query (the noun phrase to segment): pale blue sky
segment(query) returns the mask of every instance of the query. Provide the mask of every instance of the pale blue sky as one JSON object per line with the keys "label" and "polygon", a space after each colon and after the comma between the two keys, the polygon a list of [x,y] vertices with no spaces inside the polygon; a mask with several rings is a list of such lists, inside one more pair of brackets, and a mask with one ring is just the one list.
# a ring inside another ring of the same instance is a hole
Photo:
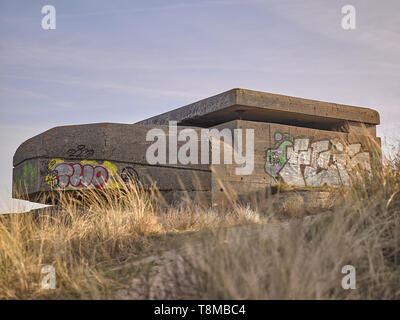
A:
{"label": "pale blue sky", "polygon": [[[258,0],[217,0],[109,1],[91,0],[26,1],[0,0],[0,145],[2,149],[0,157],[0,211],[10,211],[12,157],[18,145],[32,136],[57,125],[103,122],[131,123],[236,87],[375,108],[380,112],[382,123],[378,132],[381,137],[396,137],[400,124],[400,18],[400,1],[354,0]],[[356,7],[357,30],[346,31],[341,28],[342,5],[350,4]],[[57,29],[44,31],[41,27],[41,7],[48,4],[54,5],[56,9]]]}

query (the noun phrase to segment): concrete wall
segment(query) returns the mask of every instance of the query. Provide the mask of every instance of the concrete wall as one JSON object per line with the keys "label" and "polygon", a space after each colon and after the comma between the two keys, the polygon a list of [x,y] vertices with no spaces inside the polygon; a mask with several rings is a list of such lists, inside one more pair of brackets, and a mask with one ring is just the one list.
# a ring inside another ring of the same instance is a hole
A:
{"label": "concrete wall", "polygon": [[[38,201],[37,195],[55,190],[119,188],[118,179],[139,181],[148,189],[154,182],[169,202],[175,202],[186,196],[192,199],[200,198],[203,202],[221,207],[228,201],[227,197],[237,194],[244,199],[253,195],[261,198],[266,196],[270,187],[283,183],[298,187],[312,187],[350,185],[348,170],[359,165],[368,171],[372,170],[374,161],[380,158],[380,139],[375,137],[375,126],[349,122],[347,132],[328,131],[280,124],[242,120],[235,120],[212,127],[219,130],[254,129],[254,171],[249,175],[239,175],[234,172],[239,166],[235,164],[223,164],[224,142],[221,142],[221,164],[179,164],[149,165],[146,159],[146,151],[153,141],[146,141],[146,134],[151,129],[156,128],[164,131],[169,139],[169,126],[112,124],[108,123],[74,126],[56,127],[28,140],[20,146],[14,157],[13,186],[27,193],[20,195],[14,193],[15,197]],[[201,139],[200,128],[193,128]],[[179,149],[185,142],[178,142]]]}
{"label": "concrete wall", "polygon": [[[149,165],[146,160],[146,150],[154,142],[146,140],[146,133],[153,127],[147,126],[116,124],[105,124],[56,127],[28,140],[20,146],[14,157],[13,184],[15,197],[38,201],[38,195],[43,192],[49,192],[53,190],[99,189],[119,187],[118,179],[139,181],[147,188],[154,184],[164,193],[168,201],[175,201],[183,195],[195,198],[195,193],[201,193],[202,197],[209,200],[210,196],[211,173],[208,165],[180,165]],[[166,133],[168,139],[168,126],[156,126]],[[185,142],[178,142],[178,147]]]}
{"label": "concrete wall", "polygon": [[348,185],[351,183],[348,172],[358,165],[371,172],[374,163],[380,159],[380,139],[372,135],[363,135],[357,134],[364,131],[352,131],[357,133],[347,133],[320,130],[269,123],[236,120],[216,127],[219,128],[240,129],[254,129],[255,142],[254,147],[255,154],[254,165],[254,173],[242,176],[235,174],[235,170],[238,166],[234,164],[230,165],[219,164],[210,166],[213,173],[211,181],[212,201],[214,206],[220,206],[227,201],[226,194],[236,193],[242,198],[254,196],[265,197],[268,188],[282,182],[292,186],[301,187],[314,187]]}

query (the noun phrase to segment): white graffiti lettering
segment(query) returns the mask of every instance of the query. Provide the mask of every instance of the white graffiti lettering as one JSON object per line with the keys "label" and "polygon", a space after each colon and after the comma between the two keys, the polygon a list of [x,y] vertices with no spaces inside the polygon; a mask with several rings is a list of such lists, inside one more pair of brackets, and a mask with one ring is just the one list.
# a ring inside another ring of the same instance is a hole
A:
{"label": "white graffiti lettering", "polygon": [[91,186],[95,187],[96,189],[100,189],[107,184],[111,175],[109,171],[105,166],[99,165],[75,163],[62,162],[55,165],[52,171],[52,175],[54,176],[55,180],[55,187],[62,189],[70,187],[75,188],[87,188]]}
{"label": "white graffiti lettering", "polygon": [[358,166],[371,174],[370,156],[369,152],[363,152],[361,144],[351,144],[346,146],[337,141],[324,140],[309,143],[311,139],[307,138],[297,138],[293,141],[292,137],[287,134],[276,133],[274,138],[277,142],[276,148],[267,150],[267,158],[265,166],[266,172],[276,179],[280,176],[284,182],[290,185],[301,186],[327,186],[350,185],[351,181],[349,176],[348,171]]}

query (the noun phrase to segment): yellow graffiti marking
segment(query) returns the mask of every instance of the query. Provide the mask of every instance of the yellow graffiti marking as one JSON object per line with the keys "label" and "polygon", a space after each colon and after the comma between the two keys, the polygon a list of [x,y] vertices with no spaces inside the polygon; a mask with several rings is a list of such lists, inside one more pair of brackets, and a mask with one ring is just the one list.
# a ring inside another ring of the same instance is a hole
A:
{"label": "yellow graffiti marking", "polygon": [[[120,188],[121,184],[114,179],[118,169],[117,166],[108,161],[105,161],[101,164],[94,160],[82,160],[78,162],[74,162],[72,163],[89,164],[95,166],[100,165],[106,168],[109,172],[110,178],[107,184],[103,188]],[[45,178],[45,182],[49,185],[51,189],[57,188],[57,179],[54,173],[48,173]],[[53,170],[55,166],[61,163],[65,162],[69,163],[70,161],[58,158],[54,158],[49,161],[48,166],[48,170]],[[69,186],[63,190],[75,190],[76,188]],[[88,186],[86,187],[91,189],[95,186]]]}
{"label": "yellow graffiti marking", "polygon": [[50,170],[55,167],[58,163],[64,162],[64,160],[62,159],[56,158],[54,158],[50,160],[48,165],[48,169]]}
{"label": "yellow graffiti marking", "polygon": [[56,179],[54,175],[52,174],[48,174],[47,176],[46,174],[45,180],[48,185],[53,189],[56,185]]}

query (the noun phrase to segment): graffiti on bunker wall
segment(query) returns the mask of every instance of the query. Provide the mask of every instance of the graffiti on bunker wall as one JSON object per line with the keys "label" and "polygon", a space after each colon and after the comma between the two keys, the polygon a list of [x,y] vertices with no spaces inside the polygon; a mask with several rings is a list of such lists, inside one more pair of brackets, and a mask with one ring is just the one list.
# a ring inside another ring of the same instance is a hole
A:
{"label": "graffiti on bunker wall", "polygon": [[35,165],[28,164],[23,166],[22,170],[16,174],[15,179],[15,186],[18,188],[26,188],[33,185],[36,177],[37,172],[37,168],[36,165]]}
{"label": "graffiti on bunker wall", "polygon": [[265,169],[268,174],[276,180],[280,177],[286,183],[290,185],[301,186],[327,186],[350,185],[351,183],[348,171],[357,166],[371,172],[370,157],[369,153],[362,150],[361,144],[344,145],[338,140],[328,140],[314,141],[310,138],[294,138],[288,134],[284,134],[277,132],[275,134],[275,148],[271,148],[267,150]]}
{"label": "graffiti on bunker wall", "polygon": [[72,158],[89,157],[93,156],[95,150],[87,148],[86,146],[81,144],[82,145],[78,145],[76,148],[72,148],[67,151],[68,157]]}
{"label": "graffiti on bunker wall", "polygon": [[130,183],[129,182],[133,183],[137,183],[139,180],[139,176],[137,171],[132,167],[129,166],[122,169],[120,176],[122,180],[126,183]]}
{"label": "graffiti on bunker wall", "polygon": [[290,135],[286,134],[275,133],[276,149],[268,149],[267,154],[265,166],[266,172],[270,175],[276,180],[278,179],[278,175],[287,162],[288,160],[287,152],[287,148],[293,146]]}
{"label": "graffiti on bunker wall", "polygon": [[101,165],[95,161],[82,160],[78,162],[72,161],[65,161],[61,159],[53,159],[49,161],[48,167],[49,171],[45,179],[46,183],[53,189],[70,189],[91,188],[102,189],[107,185],[114,184],[116,183],[111,178],[117,173],[117,167],[113,164],[105,160]]}

